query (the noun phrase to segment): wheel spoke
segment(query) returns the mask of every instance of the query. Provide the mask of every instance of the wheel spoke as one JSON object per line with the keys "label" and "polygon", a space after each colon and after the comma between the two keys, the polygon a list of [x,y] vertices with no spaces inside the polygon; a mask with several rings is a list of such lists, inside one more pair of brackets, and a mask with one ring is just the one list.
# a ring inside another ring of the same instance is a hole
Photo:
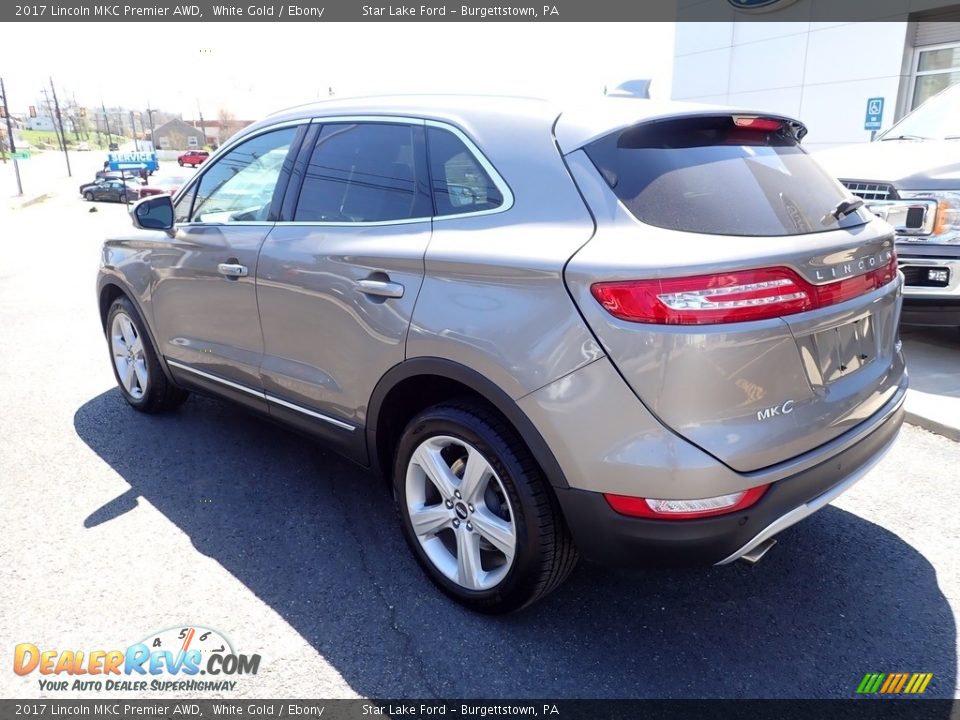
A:
{"label": "wheel spoke", "polygon": [[450,523],[450,511],[442,504],[438,505],[426,506],[410,509],[409,516],[414,531],[419,538],[428,539]]}
{"label": "wheel spoke", "polygon": [[120,315],[119,319],[120,323],[120,328],[123,339],[128,348],[131,347],[136,338],[136,334],[130,319],[124,315]]}
{"label": "wheel spoke", "polygon": [[141,355],[143,351],[143,347],[141,339],[138,335],[135,339],[130,349],[131,353],[135,356]]}
{"label": "wheel spoke", "polygon": [[141,392],[146,391],[147,377],[148,376],[145,364],[142,358],[137,358],[130,364],[132,364],[136,377],[137,383]]}
{"label": "wheel spoke", "polygon": [[477,504],[481,501],[491,469],[487,462],[480,453],[473,448],[469,448],[467,459],[460,485],[460,489],[464,500],[470,503]]}
{"label": "wheel spoke", "polygon": [[471,517],[471,521],[476,531],[487,540],[500,552],[504,555],[509,563],[512,559],[515,552],[515,537],[512,524],[498,517],[485,507],[478,507],[476,511]]}
{"label": "wheel spoke", "polygon": [[127,392],[132,395],[133,391],[133,385],[135,376],[135,372],[133,367],[133,363],[124,360],[121,368],[118,368],[120,371],[122,383]]}
{"label": "wheel spoke", "polygon": [[454,476],[440,454],[439,450],[435,450],[424,444],[419,447],[413,457],[413,462],[422,468],[426,475],[445,499],[453,498],[456,482]]}
{"label": "wheel spoke", "polygon": [[123,335],[111,335],[111,345],[113,353],[115,357],[124,357],[127,352],[127,348],[122,336]]}
{"label": "wheel spoke", "polygon": [[469,589],[476,589],[482,586],[482,580],[483,570],[481,565],[479,544],[480,538],[477,533],[468,531],[462,528],[457,534],[457,553],[458,583]]}

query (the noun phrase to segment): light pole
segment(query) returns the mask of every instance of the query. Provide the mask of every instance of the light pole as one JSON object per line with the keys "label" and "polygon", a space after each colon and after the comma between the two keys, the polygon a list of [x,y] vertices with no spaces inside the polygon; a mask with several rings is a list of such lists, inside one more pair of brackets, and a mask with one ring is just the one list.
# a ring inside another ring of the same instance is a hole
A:
{"label": "light pole", "polygon": [[11,119],[9,110],[5,88],[2,77],[0,77],[0,95],[2,97],[4,113],[6,120],[8,139],[8,145],[13,161],[18,188],[18,195],[22,197],[23,193],[22,184],[18,162],[15,153],[16,151]]}

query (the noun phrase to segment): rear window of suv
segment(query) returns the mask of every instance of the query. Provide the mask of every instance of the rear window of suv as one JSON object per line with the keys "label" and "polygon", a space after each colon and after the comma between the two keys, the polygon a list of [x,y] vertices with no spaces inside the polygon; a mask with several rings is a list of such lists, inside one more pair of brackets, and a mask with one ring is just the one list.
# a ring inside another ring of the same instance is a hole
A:
{"label": "rear window of suv", "polygon": [[785,122],[778,129],[759,129],[738,126],[731,115],[711,117],[684,118],[643,124],[603,137],[584,148],[618,198],[637,219],[649,225],[696,233],[748,236],[781,236],[819,232],[864,224],[869,216],[861,209],[836,219],[830,214],[842,201],[850,199],[850,194],[799,146],[799,142]]}

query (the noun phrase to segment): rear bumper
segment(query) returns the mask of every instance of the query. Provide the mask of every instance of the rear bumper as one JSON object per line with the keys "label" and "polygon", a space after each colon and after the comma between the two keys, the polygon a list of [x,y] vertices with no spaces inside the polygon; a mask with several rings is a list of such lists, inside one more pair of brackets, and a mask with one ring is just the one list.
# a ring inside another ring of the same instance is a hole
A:
{"label": "rear bumper", "polygon": [[648,520],[623,516],[612,510],[601,493],[575,489],[557,489],[558,498],[570,529],[581,552],[586,558],[606,564],[629,565],[725,564],[738,558],[769,538],[823,507],[862,478],[883,456],[895,440],[904,418],[903,393],[879,413],[872,431],[853,445],[802,471],[774,482],[759,502],[745,511],[718,517],[684,521]]}

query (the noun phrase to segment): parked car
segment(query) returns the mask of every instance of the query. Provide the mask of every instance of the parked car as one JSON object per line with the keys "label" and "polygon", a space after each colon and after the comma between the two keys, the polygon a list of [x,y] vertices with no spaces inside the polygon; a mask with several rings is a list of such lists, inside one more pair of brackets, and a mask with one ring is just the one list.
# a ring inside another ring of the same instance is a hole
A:
{"label": "parked car", "polygon": [[77,144],[76,151],[90,151],[89,143],[85,141],[82,141]]}
{"label": "parked car", "polygon": [[469,608],[492,613],[520,609],[562,584],[580,554],[605,563],[727,563],[761,558],[779,532],[824,506],[863,477],[892,444],[902,422],[907,379],[897,336],[901,289],[890,226],[865,211],[799,147],[806,128],[794,119],[755,112],[618,98],[569,109],[534,100],[448,97],[329,101],[276,114],[238,134],[175,195],[145,198],[131,210],[135,227],[156,231],[106,240],[98,280],[99,307],[118,387],[130,406],[147,414],[170,410],[193,390],[228,399],[323,439],[335,450],[384,474],[392,485],[404,536],[418,562],[438,588]]}
{"label": "parked car", "polygon": [[836,148],[818,153],[817,157],[850,191],[865,202],[870,211],[885,219],[895,227],[899,267],[905,278],[902,323],[919,325],[960,326],[960,87],[956,85],[931,98],[871,142]]}
{"label": "parked car", "polygon": [[189,150],[178,157],[178,164],[182,167],[189,164],[192,167],[196,167],[206,161],[210,154],[208,151],[202,150]]}
{"label": "parked car", "polygon": [[140,184],[132,179],[125,182],[118,179],[105,178],[92,183],[85,184],[80,186],[80,194],[88,201],[102,201],[125,202],[140,199]]}
{"label": "parked car", "polygon": [[140,188],[141,197],[145,197],[151,195],[158,195],[163,194],[174,195],[177,191],[189,178],[189,176],[169,176],[156,181],[155,183],[146,185]]}
{"label": "parked car", "polygon": [[125,180],[137,182],[138,184],[144,182],[144,181],[140,174],[129,171],[125,171],[122,173],[118,171],[100,170],[95,173],[95,180],[110,179]]}
{"label": "parked car", "polygon": [[118,151],[119,149],[119,144],[115,142],[110,142],[108,146],[109,151]]}

